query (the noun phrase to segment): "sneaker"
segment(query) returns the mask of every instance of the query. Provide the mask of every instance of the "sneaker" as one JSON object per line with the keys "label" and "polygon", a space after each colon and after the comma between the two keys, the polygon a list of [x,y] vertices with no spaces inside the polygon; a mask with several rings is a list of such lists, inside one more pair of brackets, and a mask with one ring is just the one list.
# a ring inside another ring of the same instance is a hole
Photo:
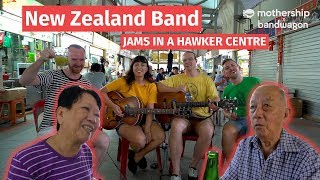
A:
{"label": "sneaker", "polygon": [[171,180],[181,180],[181,177],[177,175],[172,175],[170,179]]}
{"label": "sneaker", "polygon": [[198,173],[196,168],[190,167],[189,166],[188,175],[188,180],[197,180],[198,178]]}

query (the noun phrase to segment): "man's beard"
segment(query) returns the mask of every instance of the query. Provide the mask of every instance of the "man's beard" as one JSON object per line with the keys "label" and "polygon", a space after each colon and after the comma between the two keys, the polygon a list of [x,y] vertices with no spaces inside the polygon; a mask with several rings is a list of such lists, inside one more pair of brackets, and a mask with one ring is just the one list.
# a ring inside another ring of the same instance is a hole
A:
{"label": "man's beard", "polygon": [[[70,66],[70,63],[68,66],[70,70],[73,74],[80,74],[81,70],[82,72],[83,66],[79,66],[73,65],[75,66]],[[76,67],[82,67],[80,69]]]}

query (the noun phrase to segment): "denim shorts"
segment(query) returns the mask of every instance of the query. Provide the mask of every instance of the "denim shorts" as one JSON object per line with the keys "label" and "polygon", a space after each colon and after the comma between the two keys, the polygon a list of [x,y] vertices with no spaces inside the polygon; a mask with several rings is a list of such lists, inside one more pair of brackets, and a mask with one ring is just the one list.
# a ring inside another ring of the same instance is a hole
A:
{"label": "denim shorts", "polygon": [[235,126],[237,128],[239,132],[239,136],[245,135],[246,134],[248,129],[248,125],[246,117],[240,117],[239,119],[235,120],[230,120],[225,124],[231,124]]}

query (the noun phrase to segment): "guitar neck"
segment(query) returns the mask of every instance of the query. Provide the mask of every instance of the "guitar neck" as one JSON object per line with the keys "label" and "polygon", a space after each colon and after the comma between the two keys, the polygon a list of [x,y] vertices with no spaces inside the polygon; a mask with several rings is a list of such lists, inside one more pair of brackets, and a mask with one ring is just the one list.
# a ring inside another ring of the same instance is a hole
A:
{"label": "guitar neck", "polygon": [[141,108],[126,108],[125,111],[125,113],[130,114],[152,114],[150,113],[157,114],[175,114],[176,111],[173,109],[157,109]]}
{"label": "guitar neck", "polygon": [[178,107],[206,107],[208,106],[210,102],[177,102],[176,105]]}

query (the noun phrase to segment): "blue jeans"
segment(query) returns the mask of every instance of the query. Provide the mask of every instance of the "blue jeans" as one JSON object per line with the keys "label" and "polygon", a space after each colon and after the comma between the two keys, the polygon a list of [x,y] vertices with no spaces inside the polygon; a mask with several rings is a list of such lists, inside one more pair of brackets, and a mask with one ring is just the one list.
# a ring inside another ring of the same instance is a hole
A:
{"label": "blue jeans", "polygon": [[235,120],[230,120],[225,124],[231,124],[235,126],[238,130],[239,132],[239,136],[241,136],[247,133],[248,127],[247,121],[246,117],[240,117],[239,119]]}

